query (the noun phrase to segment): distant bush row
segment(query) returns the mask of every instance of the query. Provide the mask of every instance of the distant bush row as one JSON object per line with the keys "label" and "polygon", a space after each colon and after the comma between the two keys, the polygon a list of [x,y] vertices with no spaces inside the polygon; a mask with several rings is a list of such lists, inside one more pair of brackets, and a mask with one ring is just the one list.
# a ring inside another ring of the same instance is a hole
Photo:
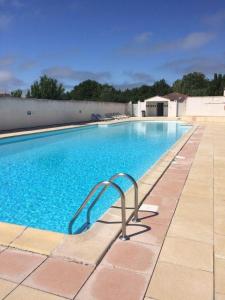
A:
{"label": "distant bush row", "polygon": [[[77,85],[70,91],[65,91],[64,86],[55,79],[45,75],[40,77],[40,79],[32,84],[26,95],[27,98],[49,99],[64,100],[86,100],[103,101],[126,102],[130,101],[135,102],[149,98],[157,95],[162,96],[172,92],[177,92],[191,96],[213,96],[222,95],[225,87],[225,75],[215,73],[213,79],[209,79],[202,73],[198,72],[194,72],[183,76],[182,79],[177,79],[171,86],[163,79],[155,82],[151,85],[143,85],[139,87],[130,89],[122,90],[114,88],[112,85],[99,83],[93,80],[86,80]],[[22,90],[19,89],[11,92],[11,96],[22,97]]]}

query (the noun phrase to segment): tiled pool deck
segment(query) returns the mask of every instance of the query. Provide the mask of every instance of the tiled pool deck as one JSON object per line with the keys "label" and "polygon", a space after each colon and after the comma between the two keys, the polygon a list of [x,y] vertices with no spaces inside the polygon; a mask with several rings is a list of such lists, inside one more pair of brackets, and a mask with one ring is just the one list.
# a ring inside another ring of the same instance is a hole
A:
{"label": "tiled pool deck", "polygon": [[[168,153],[162,162],[154,169],[154,174],[160,173],[163,168],[167,168],[163,175],[146,198],[144,203],[159,206],[159,213],[140,212],[141,223],[135,224],[129,223],[128,229],[129,241],[123,242],[117,238],[105,254],[101,261],[89,257],[79,264],[76,251],[77,241],[68,241],[61,235],[52,235],[46,231],[44,238],[42,231],[39,237],[36,230],[19,226],[9,226],[1,222],[0,229],[0,283],[0,299],[15,300],[38,299],[76,299],[89,300],[134,299],[177,300],[225,299],[225,190],[224,186],[225,156],[225,124],[206,124],[199,127],[193,134],[178,154],[172,164],[168,163],[172,153]],[[97,227],[95,243],[80,251],[94,253],[104,241],[104,235]],[[156,175],[147,174],[139,181],[147,189],[151,188]],[[119,215],[115,208],[114,215],[111,211],[112,223]],[[104,224],[104,228],[119,225],[115,224]],[[93,262],[100,262],[96,267]],[[110,234],[111,229],[105,232]]]}

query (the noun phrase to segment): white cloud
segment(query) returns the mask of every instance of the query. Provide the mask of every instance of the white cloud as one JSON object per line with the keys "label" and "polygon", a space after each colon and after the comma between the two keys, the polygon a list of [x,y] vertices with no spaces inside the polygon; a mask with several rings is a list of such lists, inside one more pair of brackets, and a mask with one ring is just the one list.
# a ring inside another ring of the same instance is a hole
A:
{"label": "white cloud", "polygon": [[7,55],[0,57],[0,66],[5,66],[12,65],[15,61],[15,57],[11,55]]}
{"label": "white cloud", "polygon": [[225,65],[224,58],[222,57],[190,57],[192,58],[188,58],[173,60],[164,64],[160,67],[160,69],[172,71],[176,73],[183,74],[196,71],[205,73],[207,75],[212,75],[215,73],[225,73]]}
{"label": "white cloud", "polygon": [[189,51],[198,49],[204,46],[213,40],[216,36],[216,34],[212,32],[193,32],[188,34],[182,38],[174,40],[164,41],[160,43],[147,42],[143,43],[132,42],[126,45],[120,49],[120,53],[124,54],[125,55],[148,55],[156,53],[172,51]]}
{"label": "white cloud", "polygon": [[148,42],[152,34],[151,32],[144,32],[136,36],[134,40],[135,40],[135,42],[139,43],[143,43]]}
{"label": "white cloud", "polygon": [[154,80],[153,76],[147,73],[143,72],[135,72],[127,71],[123,73],[133,80],[137,82],[148,83],[150,83],[154,81]]}
{"label": "white cloud", "polygon": [[222,11],[219,11],[213,14],[205,16],[204,18],[203,16],[203,22],[208,25],[211,26],[222,26],[225,22],[225,10],[220,10]]}
{"label": "white cloud", "polygon": [[0,70],[0,90],[7,90],[15,88],[17,88],[23,85],[23,84],[22,80],[21,80],[14,76],[14,75],[11,71],[7,70]]}
{"label": "white cloud", "polygon": [[24,71],[25,70],[29,70],[34,68],[38,63],[38,61],[34,59],[29,59],[25,61],[19,65],[19,68]]}
{"label": "white cloud", "polygon": [[57,66],[53,67],[43,70],[42,73],[55,78],[65,80],[63,79],[78,81],[83,81],[89,79],[99,81],[105,80],[110,78],[111,76],[112,75],[108,72],[100,72],[82,71],[74,70],[74,69],[67,67],[60,67]]}
{"label": "white cloud", "polygon": [[215,38],[215,34],[210,32],[195,32],[188,35],[184,38],[181,40],[177,42],[177,46],[180,46],[180,48],[186,49],[186,50],[199,48],[207,44]]}

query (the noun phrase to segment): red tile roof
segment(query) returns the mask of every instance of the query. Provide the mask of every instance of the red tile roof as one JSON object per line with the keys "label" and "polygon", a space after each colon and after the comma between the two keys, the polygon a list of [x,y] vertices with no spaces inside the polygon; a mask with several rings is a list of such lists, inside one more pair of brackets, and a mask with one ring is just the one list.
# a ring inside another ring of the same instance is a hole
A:
{"label": "red tile roof", "polygon": [[163,97],[168,99],[172,101],[174,101],[183,102],[188,96],[184,94],[173,92],[175,93],[171,93],[164,96]]}

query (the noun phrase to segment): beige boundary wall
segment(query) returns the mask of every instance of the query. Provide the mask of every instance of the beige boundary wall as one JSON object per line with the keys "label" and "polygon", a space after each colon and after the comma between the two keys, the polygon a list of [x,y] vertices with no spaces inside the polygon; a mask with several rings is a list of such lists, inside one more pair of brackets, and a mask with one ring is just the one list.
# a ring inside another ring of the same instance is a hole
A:
{"label": "beige boundary wall", "polygon": [[64,101],[54,100],[32,99],[1,97],[0,100],[0,130],[6,130],[17,129],[60,124],[67,124],[67,123],[87,121],[91,120],[91,114],[96,113],[101,114],[117,112],[124,113],[128,113],[129,108],[129,104],[123,103],[88,101]]}
{"label": "beige boundary wall", "polygon": [[184,115],[187,116],[192,116],[201,117],[199,116],[206,117],[225,117],[225,96],[206,96],[202,97],[188,97],[186,101],[186,110]]}

